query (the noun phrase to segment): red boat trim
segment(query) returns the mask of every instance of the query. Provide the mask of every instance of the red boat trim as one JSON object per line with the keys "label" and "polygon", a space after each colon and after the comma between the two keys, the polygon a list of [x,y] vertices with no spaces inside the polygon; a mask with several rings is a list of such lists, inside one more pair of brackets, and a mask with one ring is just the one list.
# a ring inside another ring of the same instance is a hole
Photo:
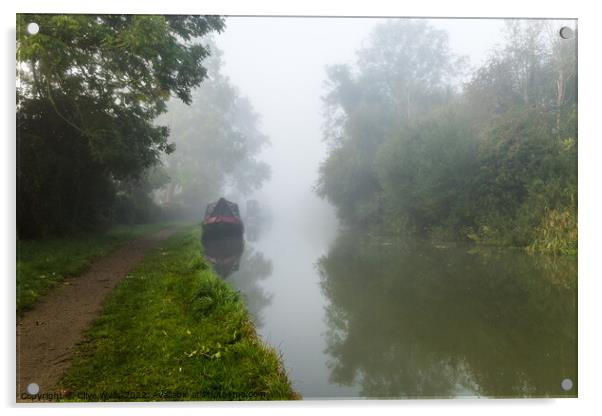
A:
{"label": "red boat trim", "polygon": [[211,224],[224,223],[237,224],[241,225],[242,224],[240,220],[238,218],[230,216],[213,216],[208,218],[203,221],[203,224]]}

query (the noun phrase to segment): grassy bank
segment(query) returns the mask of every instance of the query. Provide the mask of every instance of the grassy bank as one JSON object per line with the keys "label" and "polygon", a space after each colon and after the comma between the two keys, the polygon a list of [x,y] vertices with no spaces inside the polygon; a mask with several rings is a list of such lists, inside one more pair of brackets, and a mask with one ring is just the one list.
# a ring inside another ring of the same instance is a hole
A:
{"label": "grassy bank", "polygon": [[82,234],[70,237],[38,240],[17,240],[17,246],[16,301],[17,311],[21,312],[32,307],[37,300],[66,277],[75,276],[86,270],[95,259],[106,254],[128,240],[158,231],[166,226],[166,224],[146,224],[148,225],[118,226],[105,233],[99,234]]}
{"label": "grassy bank", "polygon": [[104,305],[101,315],[86,334],[87,341],[80,346],[72,366],[63,379],[62,385],[70,394],[68,399],[77,401],[234,400],[267,400],[296,398],[277,354],[258,339],[248,314],[237,293],[229,285],[213,274],[202,256],[198,228],[191,226],[174,235],[154,251],[119,284]]}

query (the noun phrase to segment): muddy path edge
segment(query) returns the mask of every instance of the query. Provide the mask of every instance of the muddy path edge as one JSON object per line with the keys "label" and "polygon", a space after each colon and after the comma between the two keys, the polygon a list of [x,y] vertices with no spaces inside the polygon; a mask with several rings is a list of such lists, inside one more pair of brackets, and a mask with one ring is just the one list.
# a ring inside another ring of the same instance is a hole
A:
{"label": "muddy path edge", "polygon": [[156,233],[127,242],[112,252],[93,263],[89,269],[78,277],[67,278],[61,285],[49,293],[32,309],[17,317],[16,326],[17,357],[16,374],[16,384],[17,402],[32,402],[27,397],[27,386],[32,382],[39,386],[38,395],[42,398],[46,395],[61,394],[56,389],[61,376],[70,365],[75,345],[83,340],[83,334],[100,312],[103,302],[119,282],[134,267],[142,261],[146,253],[174,234],[179,228],[175,226],[166,228]]}

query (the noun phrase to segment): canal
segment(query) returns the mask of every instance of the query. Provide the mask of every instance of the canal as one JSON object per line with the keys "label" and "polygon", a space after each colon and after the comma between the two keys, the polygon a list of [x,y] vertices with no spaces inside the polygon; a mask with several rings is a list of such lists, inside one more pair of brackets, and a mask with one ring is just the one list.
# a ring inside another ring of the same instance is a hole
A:
{"label": "canal", "polygon": [[392,238],[368,238],[338,231],[334,214],[324,215],[317,227],[311,228],[306,218],[289,210],[280,210],[265,229],[246,244],[238,270],[226,278],[242,293],[263,340],[280,351],[294,387],[305,399],[339,398],[468,397],[517,397],[576,396],[577,384],[576,297],[576,258],[570,257],[530,256],[519,250],[484,248],[454,244],[420,244]]}

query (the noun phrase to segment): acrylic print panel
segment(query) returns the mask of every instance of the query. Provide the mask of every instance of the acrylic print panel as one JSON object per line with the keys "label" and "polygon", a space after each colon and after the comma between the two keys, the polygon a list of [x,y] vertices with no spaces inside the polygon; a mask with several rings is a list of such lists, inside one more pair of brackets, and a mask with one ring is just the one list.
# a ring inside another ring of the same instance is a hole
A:
{"label": "acrylic print panel", "polygon": [[377,398],[381,399],[577,397],[577,20],[186,16],[174,15],[18,15],[17,31],[17,401],[172,401]]}

